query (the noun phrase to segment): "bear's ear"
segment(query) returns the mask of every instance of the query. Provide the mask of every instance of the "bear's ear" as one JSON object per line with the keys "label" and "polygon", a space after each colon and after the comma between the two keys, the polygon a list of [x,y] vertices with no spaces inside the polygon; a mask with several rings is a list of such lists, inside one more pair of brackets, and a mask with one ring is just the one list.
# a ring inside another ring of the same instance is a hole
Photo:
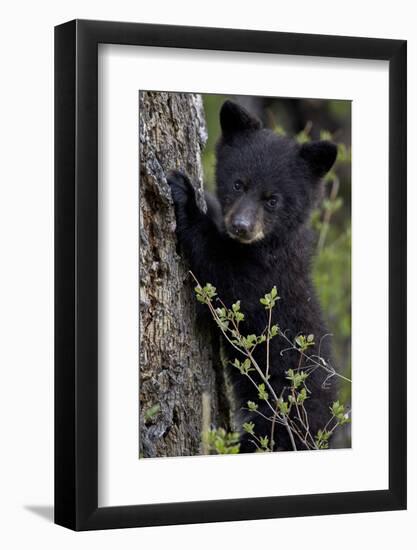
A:
{"label": "bear's ear", "polygon": [[300,156],[306,161],[309,166],[311,171],[315,177],[321,178],[332,168],[337,156],[337,146],[329,141],[318,141],[314,142],[309,142],[302,145],[300,149]]}
{"label": "bear's ear", "polygon": [[231,137],[236,133],[251,130],[256,130],[262,127],[260,120],[254,117],[238,104],[228,100],[222,104],[220,115],[220,123],[223,136],[226,140]]}

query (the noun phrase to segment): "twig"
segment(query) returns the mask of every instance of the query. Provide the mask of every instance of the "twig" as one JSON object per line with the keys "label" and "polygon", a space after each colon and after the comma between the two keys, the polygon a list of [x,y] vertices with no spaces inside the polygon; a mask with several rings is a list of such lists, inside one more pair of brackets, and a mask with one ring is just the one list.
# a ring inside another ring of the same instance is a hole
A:
{"label": "twig", "polygon": [[272,307],[269,307],[268,327],[267,331],[266,352],[266,378],[268,378],[269,370],[269,347],[271,335],[270,333],[271,327],[272,311]]}
{"label": "twig", "polygon": [[[330,225],[331,216],[332,216],[331,208],[327,208],[324,213],[322,226],[321,229],[317,246],[317,251],[321,252],[324,246]],[[339,190],[340,182],[338,176],[334,173],[332,187],[329,198],[330,202],[334,202],[337,196]]]}

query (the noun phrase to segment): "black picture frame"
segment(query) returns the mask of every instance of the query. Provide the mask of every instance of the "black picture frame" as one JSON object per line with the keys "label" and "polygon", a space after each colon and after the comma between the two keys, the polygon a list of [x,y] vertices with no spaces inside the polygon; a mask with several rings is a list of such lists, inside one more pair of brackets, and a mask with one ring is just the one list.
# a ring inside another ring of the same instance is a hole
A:
{"label": "black picture frame", "polygon": [[[85,530],[332,514],[406,509],[406,111],[406,40],[395,40],[209,28],[204,28],[96,21],[76,20],[55,27],[55,392],[55,523],[76,530]],[[98,352],[97,348],[98,322],[98,249],[98,45],[103,43],[330,57],[389,61],[389,342],[394,344],[389,346],[389,422],[389,489],[328,494],[316,494],[110,507],[98,507]]]}

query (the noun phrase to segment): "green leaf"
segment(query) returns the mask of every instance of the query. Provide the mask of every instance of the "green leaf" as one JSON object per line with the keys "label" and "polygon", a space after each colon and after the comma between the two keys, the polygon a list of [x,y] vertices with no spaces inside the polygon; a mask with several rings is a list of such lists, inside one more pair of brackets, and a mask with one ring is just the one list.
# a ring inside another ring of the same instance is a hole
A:
{"label": "green leaf", "polygon": [[288,415],[289,411],[289,409],[288,402],[284,401],[281,397],[278,402],[278,405],[280,413],[284,415]]}
{"label": "green leaf", "polygon": [[202,303],[206,303],[207,301],[207,300],[203,292],[203,290],[201,286],[199,285],[194,288],[197,300]]}
{"label": "green leaf", "polygon": [[268,436],[263,436],[265,437],[260,437],[259,439],[261,446],[263,449],[267,449],[269,444],[269,440]]}
{"label": "green leaf", "polygon": [[332,134],[327,130],[321,130],[320,133],[320,140],[332,141]]}
{"label": "green leaf", "polygon": [[298,335],[294,340],[297,348],[298,345],[298,349],[302,352],[306,351],[308,348],[314,345],[314,336],[315,335],[311,334],[307,336],[307,337],[303,335]]}
{"label": "green leaf", "polygon": [[235,454],[239,453],[240,447],[239,440],[241,435],[237,432],[227,432],[222,427],[217,429],[212,429],[202,433],[202,439],[207,445],[211,454]]}
{"label": "green leaf", "polygon": [[327,449],[329,445],[328,441],[329,441],[331,434],[331,433],[325,430],[321,430],[319,429],[315,437],[316,443],[319,449]]}
{"label": "green leaf", "polygon": [[275,305],[276,301],[280,299],[277,292],[276,286],[274,286],[271,290],[271,292],[266,294],[265,295],[264,297],[260,299],[260,303],[265,306],[265,309],[272,309]]}
{"label": "green leaf", "polygon": [[335,401],[332,405],[330,409],[332,413],[335,417],[343,416],[344,414],[344,405],[340,404],[340,402],[339,401]]}
{"label": "green leaf", "polygon": [[351,420],[348,415],[347,413],[340,417],[338,417],[338,422],[340,426],[344,426],[343,425],[350,422]]}
{"label": "green leaf", "polygon": [[239,312],[236,312],[235,314],[235,318],[237,322],[243,321],[245,317],[243,313]]}
{"label": "green leaf", "polygon": [[272,324],[270,331],[270,336],[271,338],[279,334],[279,328],[277,324],[273,325]]}
{"label": "green leaf", "polygon": [[300,385],[304,384],[305,380],[308,378],[309,374],[303,371],[293,371],[293,369],[289,369],[286,373],[286,378],[291,381],[293,389],[297,389]]}
{"label": "green leaf", "polygon": [[302,131],[298,133],[295,137],[297,142],[300,144],[307,143],[305,142],[310,142],[311,140],[310,136],[303,130]]}
{"label": "green leaf", "polygon": [[197,285],[194,289],[196,296],[197,300],[202,303],[206,303],[206,304],[212,300],[216,295],[216,288],[208,282],[203,288],[199,285]]}
{"label": "green leaf", "polygon": [[212,298],[217,294],[216,292],[216,288],[212,285],[209,283],[207,283],[203,290],[207,296],[207,297]]}
{"label": "green leaf", "polygon": [[244,423],[243,426],[242,425],[244,431],[249,434],[254,435],[254,430],[255,424],[252,422],[247,422],[249,423]]}
{"label": "green leaf", "polygon": [[265,387],[265,383],[264,385],[263,383],[258,385],[258,395],[259,399],[264,400],[268,400],[268,392],[267,394]]}
{"label": "green leaf", "polygon": [[226,319],[226,317],[227,313],[225,308],[216,308],[216,310],[215,310],[217,315],[221,320]]}
{"label": "green leaf", "polygon": [[245,337],[242,337],[242,344],[245,349],[251,349],[257,342],[257,337],[255,334],[251,334]]}
{"label": "green leaf", "polygon": [[275,125],[274,130],[274,132],[281,136],[285,136],[286,134],[286,132],[282,125]]}
{"label": "green leaf", "polygon": [[297,403],[300,404],[301,404],[308,398],[306,389],[304,386],[300,391],[297,396]]}
{"label": "green leaf", "polygon": [[241,363],[237,358],[233,361],[232,365],[238,369],[242,375],[246,375],[250,372],[254,370],[254,369],[249,358],[247,358]]}
{"label": "green leaf", "polygon": [[144,419],[145,423],[148,422],[157,416],[158,412],[162,409],[159,403],[158,403],[148,408],[144,413]]}

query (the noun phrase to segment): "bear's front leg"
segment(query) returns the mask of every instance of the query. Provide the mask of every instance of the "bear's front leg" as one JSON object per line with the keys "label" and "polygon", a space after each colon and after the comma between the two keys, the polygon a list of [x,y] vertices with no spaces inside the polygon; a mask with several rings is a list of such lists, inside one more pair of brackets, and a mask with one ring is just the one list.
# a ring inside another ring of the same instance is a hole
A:
{"label": "bear's front leg", "polygon": [[202,213],[199,208],[196,201],[196,193],[188,177],[180,171],[173,171],[168,174],[167,181],[170,186],[175,209],[177,228],[177,235],[179,236],[191,226],[197,223]]}
{"label": "bear's front leg", "polygon": [[219,252],[223,247],[221,245],[222,237],[213,219],[207,214],[201,211],[197,204],[195,191],[188,177],[179,171],[173,171],[168,175],[167,180],[170,186],[175,209],[177,227],[176,232],[180,246],[191,265],[192,270],[202,284],[209,282],[215,285],[219,278],[218,271],[215,267],[218,263],[213,261],[215,256],[218,261]]}

